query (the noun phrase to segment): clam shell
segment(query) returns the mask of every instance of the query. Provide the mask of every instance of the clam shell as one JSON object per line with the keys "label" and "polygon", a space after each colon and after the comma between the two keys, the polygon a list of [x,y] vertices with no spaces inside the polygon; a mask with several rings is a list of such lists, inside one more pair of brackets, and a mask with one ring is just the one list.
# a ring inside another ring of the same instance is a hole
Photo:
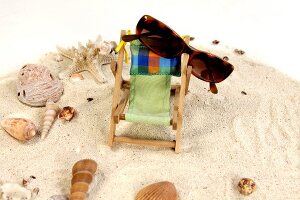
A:
{"label": "clam shell", "polygon": [[86,198],[86,193],[80,192],[75,192],[70,195],[70,200],[85,200]]}
{"label": "clam shell", "polygon": [[97,165],[96,161],[95,161],[91,159],[85,159],[81,160],[75,163],[72,169],[72,174],[74,174],[80,171],[86,171],[84,170],[91,172],[89,173],[93,174],[95,173],[97,169]]}
{"label": "clam shell", "polygon": [[13,137],[21,141],[26,141],[31,139],[36,135],[37,131],[37,129],[33,122],[27,119],[21,118],[9,118],[1,121],[1,125],[4,129],[7,132]]}
{"label": "clam shell", "polygon": [[177,200],[177,194],[175,186],[171,183],[166,181],[162,182],[160,182],[152,184],[148,186],[139,191],[135,198],[135,200]]}
{"label": "clam shell", "polygon": [[93,179],[93,175],[89,172],[87,171],[83,171],[85,172],[77,172],[77,173],[73,175],[71,182],[72,185],[78,182],[83,182],[89,184],[91,183]]}
{"label": "clam shell", "polygon": [[23,103],[33,106],[44,106],[49,99],[55,102],[59,100],[63,92],[63,86],[61,82],[53,76],[47,68],[41,65],[29,64],[23,67],[20,71],[18,76],[17,87],[17,96],[19,100]]}

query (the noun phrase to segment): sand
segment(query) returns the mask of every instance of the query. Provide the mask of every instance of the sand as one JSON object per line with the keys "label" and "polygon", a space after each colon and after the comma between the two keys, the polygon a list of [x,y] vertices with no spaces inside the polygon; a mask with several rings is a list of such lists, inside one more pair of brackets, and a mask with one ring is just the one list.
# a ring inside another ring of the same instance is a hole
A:
{"label": "sand", "polygon": [[[91,158],[97,161],[99,167],[95,177],[94,186],[90,193],[90,200],[132,200],[139,190],[148,184],[166,180],[175,184],[180,200],[223,199],[255,199],[292,200],[300,199],[300,83],[277,71],[273,68],[243,55],[235,55],[230,48],[207,46],[209,50],[222,57],[227,55],[236,69],[229,78],[218,85],[219,94],[215,95],[208,92],[208,84],[192,77],[189,92],[185,99],[182,153],[176,154],[173,150],[122,144],[117,144],[111,149],[107,144],[113,85],[113,78],[108,65],[102,67],[109,83],[98,85],[87,72],[83,72],[85,80],[74,83],[63,79],[65,91],[58,103],[60,107],[73,105],[79,114],[70,122],[56,121],[45,140],[41,141],[39,136],[24,144],[17,141],[8,135],[4,130],[0,129],[0,147],[1,159],[0,182],[19,182],[33,175],[37,178],[29,182],[29,188],[39,187],[40,191],[36,199],[44,200],[55,194],[68,194],[70,188],[71,168],[78,159]],[[41,127],[44,108],[30,107],[19,102],[16,96],[16,86],[17,72],[0,78],[0,119],[13,116],[30,118],[37,126]],[[118,125],[117,134],[132,135],[142,138],[156,138],[171,139],[175,137],[169,127],[124,123]],[[257,190],[248,197],[241,196],[236,188],[238,181],[244,177],[252,178],[257,184]],[[66,63],[55,61],[55,53],[48,53],[35,63],[45,64],[56,76]],[[86,98],[94,98],[89,103]]]}

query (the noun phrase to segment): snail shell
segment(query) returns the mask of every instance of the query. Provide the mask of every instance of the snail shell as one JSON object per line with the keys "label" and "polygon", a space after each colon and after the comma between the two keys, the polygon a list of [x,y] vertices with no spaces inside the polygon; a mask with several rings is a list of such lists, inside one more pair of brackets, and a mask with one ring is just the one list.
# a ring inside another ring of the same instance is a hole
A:
{"label": "snail shell", "polygon": [[82,192],[87,193],[89,188],[89,184],[85,182],[74,182],[76,183],[72,184],[71,189],[71,194],[75,192]]}
{"label": "snail shell", "polygon": [[81,172],[77,172],[77,173],[73,175],[71,182],[72,185],[78,182],[83,182],[89,184],[91,183],[93,179],[93,175],[89,172],[88,171],[85,171]]}
{"label": "snail shell", "polygon": [[255,191],[256,189],[256,184],[252,179],[248,178],[243,178],[239,181],[238,185],[238,189],[241,194],[245,195],[249,195]]}
{"label": "snail shell", "polygon": [[1,121],[1,125],[4,129],[7,132],[13,137],[21,141],[26,141],[31,139],[36,135],[37,131],[37,129],[33,122],[27,119],[19,118],[9,118]]}
{"label": "snail shell", "polygon": [[58,105],[56,104],[52,101],[47,101],[46,106],[46,110],[44,114],[43,127],[41,133],[41,138],[44,139],[48,133],[51,127],[55,120],[58,113],[59,109]]}
{"label": "snail shell", "polygon": [[141,190],[140,190],[135,198],[135,200],[177,200],[177,194],[175,186],[171,183],[166,181],[162,182],[160,182],[152,184],[148,186],[147,186]]}
{"label": "snail shell", "polygon": [[61,111],[59,112],[58,117],[60,119],[67,120],[65,121],[70,121],[74,116],[76,112],[74,108],[69,106],[65,106],[67,107],[63,107]]}
{"label": "snail shell", "polygon": [[72,174],[75,174],[80,171],[88,171],[92,174],[94,174],[96,172],[97,168],[97,164],[94,160],[90,159],[84,159],[82,160],[81,160],[75,163],[72,169]]}

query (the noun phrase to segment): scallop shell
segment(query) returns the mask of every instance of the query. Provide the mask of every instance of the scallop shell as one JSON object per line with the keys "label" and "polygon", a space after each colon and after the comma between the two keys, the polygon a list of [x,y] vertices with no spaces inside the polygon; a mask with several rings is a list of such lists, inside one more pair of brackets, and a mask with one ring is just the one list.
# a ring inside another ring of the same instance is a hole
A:
{"label": "scallop shell", "polygon": [[140,190],[135,198],[135,200],[177,200],[177,194],[175,186],[171,183],[166,181],[162,182],[160,182],[152,184],[148,186],[147,186],[141,190]]}
{"label": "scallop shell", "polygon": [[46,106],[46,110],[44,115],[43,126],[41,133],[41,139],[44,139],[48,133],[51,127],[55,120],[58,113],[59,109],[58,105],[52,101],[47,101]]}
{"label": "scallop shell", "polygon": [[49,99],[55,102],[57,102],[60,98],[63,93],[63,86],[61,82],[53,76],[47,68],[41,65],[32,64],[28,64],[23,66],[20,71],[18,76],[17,89],[17,95],[19,100],[24,103],[33,106],[44,106]]}
{"label": "scallop shell", "polygon": [[68,121],[70,121],[74,116],[76,112],[74,108],[69,106],[66,106],[65,108],[64,106],[58,115],[58,118],[61,119]]}
{"label": "scallop shell", "polygon": [[27,119],[21,118],[8,118],[1,121],[1,125],[4,129],[7,132],[13,137],[21,141],[26,141],[31,139],[36,135],[37,131],[37,129],[33,122]]}
{"label": "scallop shell", "polygon": [[54,195],[50,197],[46,200],[68,200],[69,198],[67,196],[63,195]]}
{"label": "scallop shell", "polygon": [[16,183],[6,183],[1,186],[0,187],[0,199],[6,200],[7,199],[17,200],[22,199],[28,199],[28,200],[32,198],[32,192],[28,189],[27,189]]}
{"label": "scallop shell", "polygon": [[81,171],[88,171],[92,174],[94,174],[95,173],[97,169],[97,165],[96,161],[95,161],[91,159],[85,159],[81,160],[77,162],[73,165],[72,172],[73,175]]}

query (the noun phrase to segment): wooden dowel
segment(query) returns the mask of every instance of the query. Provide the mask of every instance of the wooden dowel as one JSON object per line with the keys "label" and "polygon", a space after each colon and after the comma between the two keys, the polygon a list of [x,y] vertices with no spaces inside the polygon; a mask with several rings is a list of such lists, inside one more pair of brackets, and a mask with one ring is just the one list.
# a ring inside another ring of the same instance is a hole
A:
{"label": "wooden dowel", "polygon": [[164,147],[175,148],[175,142],[173,141],[154,140],[137,139],[123,136],[122,136],[115,136],[114,140],[115,142],[126,143],[142,145],[153,146]]}

